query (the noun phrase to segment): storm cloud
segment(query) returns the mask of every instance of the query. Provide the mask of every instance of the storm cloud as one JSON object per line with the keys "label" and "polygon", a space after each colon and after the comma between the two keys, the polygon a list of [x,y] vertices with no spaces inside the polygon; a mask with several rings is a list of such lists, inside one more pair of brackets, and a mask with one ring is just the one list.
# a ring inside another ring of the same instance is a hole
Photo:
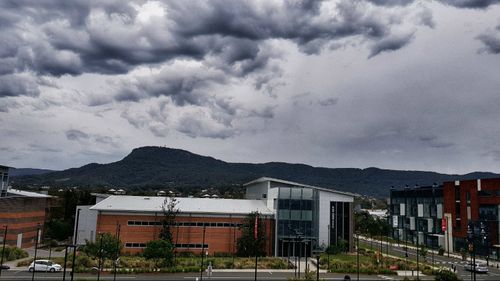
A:
{"label": "storm cloud", "polygon": [[500,134],[497,127],[500,84],[497,73],[500,57],[499,1],[488,0],[472,1],[350,0],[315,1],[303,0],[273,1],[186,1],[122,0],[64,2],[55,0],[31,1],[0,1],[0,116],[2,139],[2,164],[60,169],[98,161],[105,162],[118,160],[132,148],[145,145],[164,145],[181,148],[231,161],[246,162],[286,161],[333,167],[360,167],[373,166],[403,169],[430,169],[446,172],[461,172],[497,166]]}

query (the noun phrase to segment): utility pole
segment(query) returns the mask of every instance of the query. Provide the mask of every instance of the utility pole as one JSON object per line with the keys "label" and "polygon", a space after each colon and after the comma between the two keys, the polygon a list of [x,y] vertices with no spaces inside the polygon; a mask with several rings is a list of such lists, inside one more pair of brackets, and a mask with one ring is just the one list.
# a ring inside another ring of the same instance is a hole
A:
{"label": "utility pole", "polygon": [[65,278],[66,274],[67,264],[68,248],[68,245],[66,245],[65,248],[64,264],[63,275],[63,281],[67,280]]}
{"label": "utility pole", "polygon": [[356,236],[357,237],[356,241],[357,243],[356,247],[357,263],[357,281],[359,281],[359,277],[360,269],[359,264],[360,266],[359,261],[359,231]]}
{"label": "utility pole", "polygon": [[5,224],[5,229],[3,239],[2,253],[0,261],[0,277],[1,275],[3,265],[3,261],[4,257],[6,243],[7,237],[8,226],[6,225]]}
{"label": "utility pole", "polygon": [[417,240],[416,238],[417,243],[416,247],[417,253],[416,251],[417,257],[417,280],[419,280],[419,253],[420,255],[419,250],[419,237],[418,228],[418,224],[416,223],[417,224],[416,229],[417,229],[416,234],[416,236]]}
{"label": "utility pole", "polygon": [[101,280],[100,279],[101,266],[103,253],[103,248],[102,250],[103,244],[103,235],[101,232],[100,236],[99,251],[98,269],[97,276],[97,281]]}

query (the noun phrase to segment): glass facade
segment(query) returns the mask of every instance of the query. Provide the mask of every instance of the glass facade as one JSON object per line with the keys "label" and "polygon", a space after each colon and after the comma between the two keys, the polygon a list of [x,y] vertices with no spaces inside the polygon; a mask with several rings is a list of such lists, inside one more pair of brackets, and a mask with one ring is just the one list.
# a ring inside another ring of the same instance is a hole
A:
{"label": "glass facade", "polygon": [[278,256],[298,256],[300,252],[301,256],[310,255],[311,249],[316,246],[318,239],[317,226],[318,192],[312,188],[294,187],[279,187],[277,209],[277,226]]}

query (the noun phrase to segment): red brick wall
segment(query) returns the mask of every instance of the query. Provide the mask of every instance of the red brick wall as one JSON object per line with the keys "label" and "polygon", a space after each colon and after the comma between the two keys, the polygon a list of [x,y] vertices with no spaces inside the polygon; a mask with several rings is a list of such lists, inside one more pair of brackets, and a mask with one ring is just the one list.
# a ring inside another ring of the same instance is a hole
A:
{"label": "red brick wall", "polygon": [[[478,196],[477,184],[477,180],[470,180],[460,181],[460,209],[461,226],[460,230],[455,229],[456,225],[455,191],[457,187],[454,182],[445,182],[443,187],[444,205],[444,213],[452,213],[453,236],[458,237],[465,238],[467,234],[467,204],[466,193],[470,191],[471,220],[478,220],[479,216],[479,205],[486,204],[500,204],[500,196],[496,196],[496,191],[500,190],[500,179],[481,179],[481,190],[493,192],[494,196],[486,197],[482,197]],[[492,233],[492,237],[496,237],[496,233]],[[496,229],[492,228],[491,231],[496,232]]]}
{"label": "red brick wall", "polygon": [[[128,225],[128,221],[161,221],[161,213],[156,216],[152,215],[136,215],[132,214],[122,215],[99,214],[97,222],[97,233],[107,232],[115,235],[117,223],[121,225],[120,239],[125,247],[125,243],[146,243],[151,240],[157,239],[161,230],[161,226],[142,226]],[[205,232],[205,244],[208,244],[208,249],[204,249],[211,255],[215,253],[234,253],[236,250],[236,241],[241,236],[241,232],[238,228],[228,227],[206,227]],[[187,226],[174,226],[171,229],[174,244],[202,244],[203,240],[203,227]],[[217,217],[185,216],[178,215],[175,221],[182,222],[214,222],[237,223],[242,223],[243,218]],[[273,231],[274,220],[265,218],[264,222],[267,235],[266,249],[268,256],[273,254],[274,229]],[[133,253],[141,252],[143,249],[123,247],[124,252]],[[196,253],[200,253],[201,249],[182,249],[178,248],[176,252],[188,251]]]}

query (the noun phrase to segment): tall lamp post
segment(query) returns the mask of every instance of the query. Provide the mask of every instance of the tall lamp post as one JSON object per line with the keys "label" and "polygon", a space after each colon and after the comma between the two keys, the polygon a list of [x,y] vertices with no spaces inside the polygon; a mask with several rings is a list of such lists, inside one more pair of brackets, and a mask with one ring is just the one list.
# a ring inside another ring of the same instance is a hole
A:
{"label": "tall lamp post", "polygon": [[360,266],[359,261],[359,232],[356,232],[356,254],[357,258],[356,256],[357,266],[357,281],[359,281]]}
{"label": "tall lamp post", "polygon": [[38,245],[40,232],[40,224],[37,225],[37,230],[35,240],[35,248],[33,264],[32,279],[32,281],[34,280],[36,268],[36,264],[37,252]]}

